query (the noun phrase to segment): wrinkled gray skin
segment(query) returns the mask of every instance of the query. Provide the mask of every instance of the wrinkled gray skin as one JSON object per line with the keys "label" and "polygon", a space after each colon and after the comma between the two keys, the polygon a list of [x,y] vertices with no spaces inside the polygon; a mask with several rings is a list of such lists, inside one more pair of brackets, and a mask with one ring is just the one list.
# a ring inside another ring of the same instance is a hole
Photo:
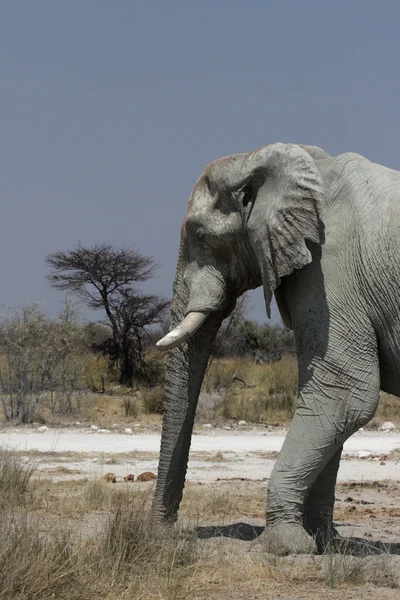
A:
{"label": "wrinkled gray skin", "polygon": [[250,153],[226,157],[209,164],[195,185],[182,227],[180,250],[173,293],[172,324],[174,329],[191,310],[208,315],[204,323],[192,337],[169,351],[166,376],[165,405],[158,478],[154,502],[155,513],[163,520],[175,520],[182,495],[197,399],[214,338],[222,320],[233,310],[236,298],[246,290],[263,285],[268,316],[273,292],[283,320],[294,331],[299,369],[299,395],[295,415],[270,479],[268,489],[266,527],[262,537],[266,547],[279,554],[311,552],[321,550],[334,532],[332,522],[336,477],[344,441],[374,416],[381,390],[400,396],[400,173],[375,164],[353,152],[334,157],[315,147],[276,143]]}

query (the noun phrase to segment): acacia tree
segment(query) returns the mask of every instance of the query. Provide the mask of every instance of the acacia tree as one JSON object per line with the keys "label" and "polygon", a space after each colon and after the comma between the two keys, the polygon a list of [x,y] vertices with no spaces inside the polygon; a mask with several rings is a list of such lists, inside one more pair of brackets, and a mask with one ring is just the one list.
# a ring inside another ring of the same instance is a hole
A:
{"label": "acacia tree", "polygon": [[72,292],[83,300],[89,308],[105,310],[107,320],[102,322],[110,327],[111,337],[103,343],[103,349],[112,364],[117,363],[120,373],[120,384],[131,385],[134,378],[146,379],[146,367],[143,352],[143,339],[149,326],[161,321],[168,306],[169,302],[155,295],[144,294],[138,288],[138,284],[145,282],[153,276],[156,268],[153,259],[142,255],[130,248],[118,248],[104,243],[88,247],[78,246],[72,250],[54,252],[46,257],[46,263],[52,269],[48,277],[52,286],[58,289]]}

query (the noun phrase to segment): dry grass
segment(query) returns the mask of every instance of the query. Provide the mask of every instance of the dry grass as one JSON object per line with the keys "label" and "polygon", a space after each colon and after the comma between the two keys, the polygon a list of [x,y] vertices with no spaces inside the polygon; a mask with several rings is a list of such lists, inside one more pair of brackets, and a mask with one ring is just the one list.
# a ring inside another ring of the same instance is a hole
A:
{"label": "dry grass", "polygon": [[253,597],[273,597],[289,590],[291,596],[298,597],[297,592],[312,583],[313,598],[341,599],[345,590],[361,586],[365,595],[368,584],[373,591],[376,585],[394,587],[398,585],[398,578],[389,557],[385,555],[362,560],[333,554],[319,557],[274,557],[244,542],[222,538],[199,540],[193,534],[200,515],[219,522],[233,522],[250,515],[262,515],[265,509],[265,485],[261,483],[234,485],[222,482],[216,486],[188,485],[185,490],[181,514],[185,529],[177,526],[160,528],[151,521],[149,509],[154,485],[119,484],[115,486],[93,478],[87,481],[54,483],[49,480],[33,480],[31,468],[19,462],[19,457],[2,450],[0,464],[14,492],[8,493],[8,501],[0,504],[0,600],[119,600],[148,599],[169,600]]}
{"label": "dry grass", "polygon": [[[243,420],[253,423],[287,424],[293,416],[297,399],[297,364],[295,358],[289,356],[276,363],[270,364],[258,364],[247,359],[222,359],[212,361],[205,378],[199,403],[199,418],[204,421]],[[400,399],[394,396],[383,393],[381,397],[376,415],[368,427],[377,428],[385,421],[392,421],[396,424],[400,424]]]}
{"label": "dry grass", "polygon": [[354,585],[362,585],[371,582],[376,585],[396,589],[400,587],[400,581],[397,572],[398,568],[389,552],[383,552],[379,555],[360,558],[349,554],[344,546],[342,554],[335,553],[328,547],[325,555],[326,559],[322,566],[322,568],[327,586],[333,588],[341,587],[343,584]]}
{"label": "dry grass", "polygon": [[145,390],[144,391],[141,396],[142,406],[142,411],[149,414],[162,414],[163,410],[164,390],[162,386],[157,387]]}
{"label": "dry grass", "polygon": [[384,393],[382,393],[381,396],[376,414],[373,420],[370,422],[368,426],[374,428],[378,428],[386,421],[391,421],[400,426],[400,400],[398,397]]}
{"label": "dry grass", "polygon": [[180,514],[191,521],[196,521],[206,515],[209,521],[218,520],[219,523],[226,522],[234,517],[239,518],[259,517],[264,518],[265,513],[266,491],[266,486],[265,482],[248,484],[244,486],[232,486],[232,483],[226,482],[222,482],[217,486],[213,485],[195,484],[187,484],[185,488]]}
{"label": "dry grass", "polygon": [[[289,356],[274,364],[258,364],[246,358],[236,359],[214,359],[211,363],[204,380],[196,417],[198,421],[218,423],[243,420],[249,423],[266,423],[276,425],[287,425],[293,416],[297,398],[297,365],[294,357]],[[164,391],[162,385],[132,390],[113,385],[110,378],[104,378],[105,362],[88,356],[85,368],[88,386],[99,390],[105,381],[105,393],[99,394],[90,392],[80,395],[79,402],[74,400],[74,405],[79,406],[79,412],[72,416],[52,415],[50,407],[50,401],[43,398],[39,411],[36,415],[36,422],[58,425],[78,420],[83,424],[96,423],[99,427],[111,429],[115,423],[130,426],[138,420],[148,423],[159,423],[163,409]],[[400,402],[398,398],[387,394],[382,394],[376,415],[368,427],[377,428],[385,421],[392,421],[400,426]]]}
{"label": "dry grass", "polygon": [[28,488],[29,482],[35,470],[35,465],[31,463],[25,466],[17,456],[4,449],[0,448],[0,505],[5,506],[11,505],[13,506],[23,504]]}
{"label": "dry grass", "polygon": [[[188,598],[199,582],[192,579],[197,569],[197,548],[194,538],[174,527],[170,530],[154,528],[149,511],[150,488],[139,492],[135,486],[114,487],[96,479],[79,485],[68,485],[56,485],[43,481],[34,483],[28,494],[28,485],[31,474],[12,454],[2,451],[2,472],[6,473],[12,492],[8,492],[7,501],[0,504],[0,600],[49,599],[74,600],[146,598],[175,599]],[[88,531],[86,519],[75,520],[78,514],[95,519],[97,526]]]}
{"label": "dry grass", "polygon": [[292,417],[294,412],[297,394],[297,368],[295,360],[291,357],[286,357],[278,363],[267,365],[260,365],[246,359],[224,359],[213,361],[206,375],[203,387],[203,392],[199,402],[199,416],[204,419],[217,421],[226,419],[239,420],[256,423],[269,423],[286,424]]}

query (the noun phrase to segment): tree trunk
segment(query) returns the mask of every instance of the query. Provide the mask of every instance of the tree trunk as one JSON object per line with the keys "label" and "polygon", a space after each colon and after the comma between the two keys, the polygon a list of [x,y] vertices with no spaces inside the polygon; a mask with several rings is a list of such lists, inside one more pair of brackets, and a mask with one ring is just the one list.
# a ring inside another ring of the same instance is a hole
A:
{"label": "tree trunk", "polygon": [[134,367],[132,355],[129,343],[124,343],[121,345],[120,352],[119,365],[120,375],[119,382],[121,385],[125,385],[132,388],[133,382]]}

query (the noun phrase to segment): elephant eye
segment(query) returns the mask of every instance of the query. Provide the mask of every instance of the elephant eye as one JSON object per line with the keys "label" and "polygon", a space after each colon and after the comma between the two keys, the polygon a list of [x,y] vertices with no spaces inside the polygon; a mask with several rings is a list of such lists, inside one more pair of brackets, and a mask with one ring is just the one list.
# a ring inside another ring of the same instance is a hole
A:
{"label": "elephant eye", "polygon": [[204,229],[201,228],[196,231],[196,237],[197,241],[201,243],[204,242],[204,241],[206,237],[206,233]]}
{"label": "elephant eye", "polygon": [[253,192],[252,188],[249,184],[242,189],[241,194],[242,198],[241,198],[243,206],[245,207],[252,201]]}

